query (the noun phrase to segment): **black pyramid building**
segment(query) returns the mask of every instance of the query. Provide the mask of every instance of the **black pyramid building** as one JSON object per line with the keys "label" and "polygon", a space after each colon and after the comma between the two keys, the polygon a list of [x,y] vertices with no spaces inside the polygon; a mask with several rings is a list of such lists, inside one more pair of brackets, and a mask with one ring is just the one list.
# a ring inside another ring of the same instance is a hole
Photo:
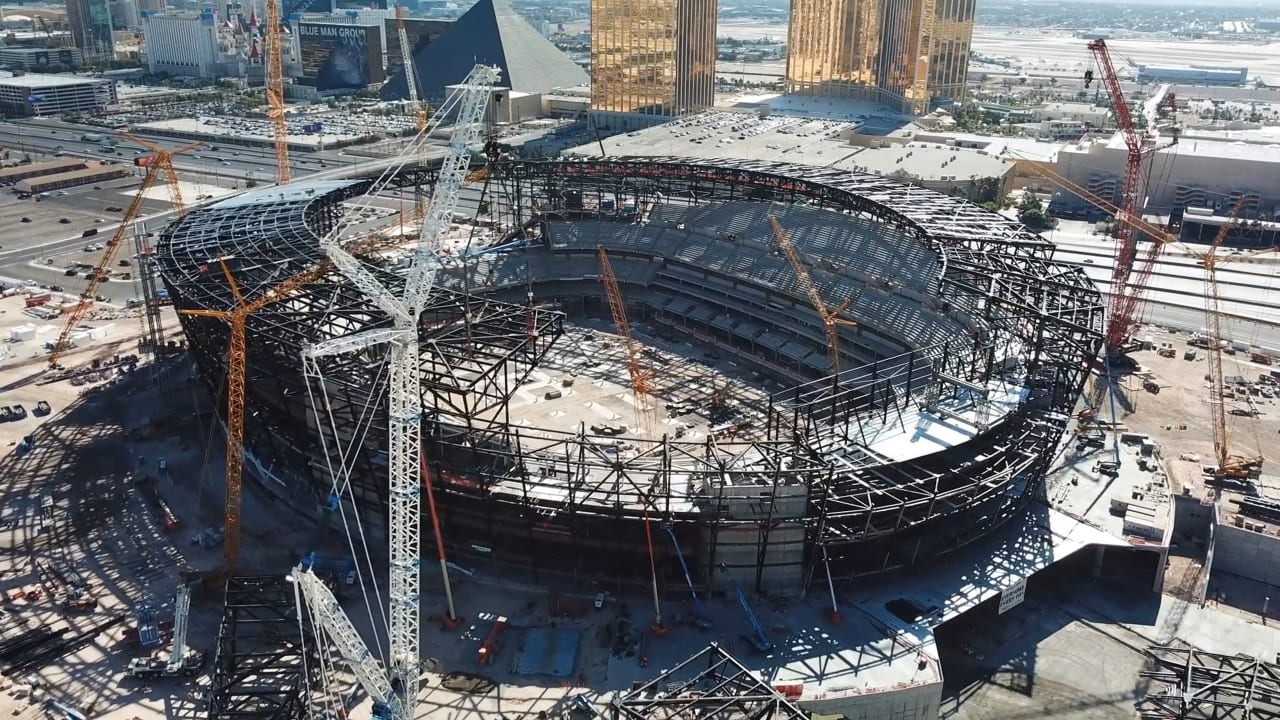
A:
{"label": "black pyramid building", "polygon": [[[477,63],[495,65],[502,70],[502,85],[518,92],[544,93],[556,88],[584,85],[589,82],[588,74],[544,37],[503,0],[480,0],[437,39],[413,55],[419,94],[429,101],[445,98],[447,87],[461,82]],[[384,85],[381,94],[384,100],[403,100],[408,98],[403,72],[399,72]]]}

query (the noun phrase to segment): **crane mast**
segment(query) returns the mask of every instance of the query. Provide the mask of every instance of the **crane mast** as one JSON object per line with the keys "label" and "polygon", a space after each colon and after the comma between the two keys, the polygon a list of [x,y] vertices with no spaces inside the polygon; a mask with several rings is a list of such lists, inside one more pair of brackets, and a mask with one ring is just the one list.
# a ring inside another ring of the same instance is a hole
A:
{"label": "crane mast", "polygon": [[226,469],[223,552],[225,569],[232,572],[238,567],[240,558],[242,491],[244,452],[243,438],[245,421],[245,404],[247,361],[247,324],[250,316],[269,305],[284,299],[303,286],[321,277],[330,268],[326,263],[289,279],[251,302],[246,299],[227,264],[227,257],[218,260],[237,304],[230,310],[190,309],[179,311],[183,315],[210,318],[227,322],[230,326],[227,358]]}
{"label": "crane mast", "polygon": [[268,106],[268,114],[273,121],[277,164],[277,184],[286,186],[291,180],[291,170],[289,157],[287,120],[285,114],[282,47],[281,40],[281,22],[279,0],[267,0],[266,11],[266,27],[267,64],[266,83]]}
{"label": "crane mast", "polygon": [[178,585],[175,599],[173,644],[166,670],[170,673],[175,673],[182,669],[186,659],[186,642],[188,630],[190,605],[190,588],[185,582]]}
{"label": "crane mast", "polygon": [[[422,408],[419,363],[419,320],[440,266],[440,243],[456,205],[471,157],[471,147],[483,138],[481,122],[500,69],[477,64],[453,93],[453,98],[442,107],[456,106],[457,112],[449,149],[443,160],[429,208],[424,216],[420,241],[401,295],[396,295],[340,243],[343,225],[321,238],[320,246],[334,266],[391,319],[393,325],[319,343],[304,349],[304,362],[313,362],[322,357],[389,345],[387,362],[389,371],[388,446],[389,462],[388,524],[390,567],[390,663],[388,683],[399,694],[398,703],[386,703],[395,719],[411,717],[416,700],[419,668],[421,525],[421,430]],[[443,552],[440,559],[442,577],[447,587],[450,577]],[[448,620],[457,622],[449,591]]]}

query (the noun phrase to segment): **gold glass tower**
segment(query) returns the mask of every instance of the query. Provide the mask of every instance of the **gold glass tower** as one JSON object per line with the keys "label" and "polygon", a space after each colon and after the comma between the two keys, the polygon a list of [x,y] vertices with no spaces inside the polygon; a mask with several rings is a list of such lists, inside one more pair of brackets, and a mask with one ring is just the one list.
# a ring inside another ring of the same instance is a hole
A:
{"label": "gold glass tower", "polygon": [[787,92],[879,100],[907,112],[924,113],[932,99],[941,97],[958,99],[964,96],[975,0],[792,0],[788,43]]}
{"label": "gold glass tower", "polygon": [[662,116],[673,116],[708,108],[713,104],[717,0],[591,0],[591,109],[598,112]]}

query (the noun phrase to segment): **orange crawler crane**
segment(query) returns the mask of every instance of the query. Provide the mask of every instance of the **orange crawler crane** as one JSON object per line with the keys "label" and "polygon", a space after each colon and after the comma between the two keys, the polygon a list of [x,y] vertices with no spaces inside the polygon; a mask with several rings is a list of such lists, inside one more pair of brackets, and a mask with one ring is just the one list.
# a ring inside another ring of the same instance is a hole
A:
{"label": "orange crawler crane", "polygon": [[617,331],[625,339],[628,355],[628,367],[632,385],[637,423],[648,436],[652,436],[654,422],[651,395],[651,373],[641,360],[641,348],[632,336],[624,299],[604,246],[598,246],[601,280],[605,287],[610,308]]}
{"label": "orange crawler crane", "polygon": [[853,301],[847,301],[834,311],[830,310],[824,302],[799,253],[790,240],[789,236],[776,217],[771,216],[770,221],[778,243],[795,271],[800,287],[807,295],[823,323],[827,341],[832,374],[838,376],[840,369],[841,352],[840,347],[840,327],[856,327],[856,322],[841,317]]}
{"label": "orange crawler crane", "polygon": [[247,367],[246,332],[249,317],[267,306],[285,299],[293,292],[318,279],[331,269],[327,263],[293,277],[252,301],[247,301],[223,258],[219,262],[236,302],[236,306],[229,311],[200,309],[181,310],[180,314],[224,320],[230,324],[227,376],[227,429],[224,559],[226,571],[233,571],[238,567],[240,546],[240,524],[242,501],[242,481],[244,454],[243,440],[246,372]]}
{"label": "orange crawler crane", "polygon": [[164,150],[153,144],[127,134],[121,136],[151,149],[155,158],[149,165],[139,190],[126,210],[112,238],[106,243],[104,252],[80,296],[80,302],[71,310],[49,356],[49,369],[54,370],[60,369],[58,361],[69,347],[69,338],[94,303],[99,288],[108,278],[112,264],[134,223],[140,216],[148,193],[162,175],[167,183],[176,216],[180,218],[185,214],[185,207],[172,161],[174,156],[201,146],[203,142],[190,143],[173,150]]}

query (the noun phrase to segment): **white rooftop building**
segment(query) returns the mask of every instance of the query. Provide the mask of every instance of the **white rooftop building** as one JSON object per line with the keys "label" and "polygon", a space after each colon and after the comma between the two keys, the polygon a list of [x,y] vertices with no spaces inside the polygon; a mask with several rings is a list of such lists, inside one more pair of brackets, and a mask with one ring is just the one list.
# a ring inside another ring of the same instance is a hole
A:
{"label": "white rooftop building", "polygon": [[142,18],[145,62],[149,72],[210,79],[223,75],[236,73],[234,66],[238,58],[233,44],[222,37],[217,12],[207,8],[198,15],[176,15],[145,13]]}

